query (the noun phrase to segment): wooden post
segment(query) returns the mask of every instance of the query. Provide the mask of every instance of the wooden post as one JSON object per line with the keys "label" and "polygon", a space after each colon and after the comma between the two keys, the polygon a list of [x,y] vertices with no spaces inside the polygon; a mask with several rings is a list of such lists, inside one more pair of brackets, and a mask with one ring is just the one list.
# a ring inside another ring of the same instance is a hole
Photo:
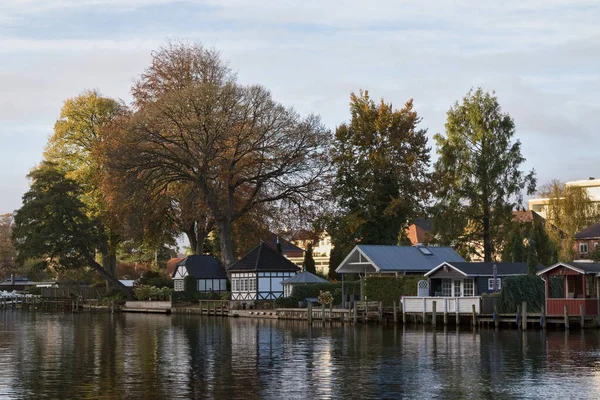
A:
{"label": "wooden post", "polygon": [[423,315],[422,317],[423,325],[427,324],[426,323],[426,298],[423,298]]}
{"label": "wooden post", "polygon": [[444,298],[444,306],[443,321],[445,327],[448,323],[448,303],[447,298]]}
{"label": "wooden post", "polygon": [[353,315],[354,324],[357,324],[358,318],[357,304],[358,303],[354,302]]}
{"label": "wooden post", "polygon": [[402,298],[401,302],[402,308],[402,316],[403,324],[406,324],[407,320],[406,319],[406,311],[405,302],[405,298]]}
{"label": "wooden post", "polygon": [[321,314],[322,324],[324,327],[326,323],[325,312],[325,304],[322,304],[321,310]]}
{"label": "wooden post", "polygon": [[582,303],[580,306],[580,329],[583,329],[584,327],[585,322],[584,307]]}
{"label": "wooden post", "polygon": [[397,316],[397,303],[395,300],[393,303],[393,320],[395,325],[396,325],[398,321]]}
{"label": "wooden post", "polygon": [[383,321],[383,303],[381,300],[379,303],[379,323],[381,324]]}
{"label": "wooden post", "polygon": [[527,302],[523,301],[525,302],[522,302],[522,328],[525,332],[527,329]]}
{"label": "wooden post", "polygon": [[437,320],[436,311],[436,301],[433,301],[432,306],[432,327],[436,328],[436,318]]}
{"label": "wooden post", "polygon": [[521,310],[520,305],[517,305],[517,310],[515,320],[517,327],[518,330],[520,327],[520,320]]}
{"label": "wooden post", "polygon": [[497,311],[497,306],[498,305],[494,304],[494,310],[493,317],[495,328],[496,329],[500,328],[499,327],[499,319]]}
{"label": "wooden post", "polygon": [[333,324],[333,303],[332,301],[329,305],[329,318],[330,324]]}
{"label": "wooden post", "polygon": [[472,326],[476,327],[475,326],[477,325],[476,308],[474,304],[472,306]]}
{"label": "wooden post", "polygon": [[541,310],[541,325],[542,329],[546,329],[547,325],[546,319],[545,308],[546,307],[542,307]]}
{"label": "wooden post", "polygon": [[568,330],[569,328],[569,323],[568,308],[566,304],[564,306],[564,321],[565,329]]}
{"label": "wooden post", "polygon": [[308,301],[307,308],[307,317],[309,325],[313,326],[312,325],[312,302],[310,301]]}

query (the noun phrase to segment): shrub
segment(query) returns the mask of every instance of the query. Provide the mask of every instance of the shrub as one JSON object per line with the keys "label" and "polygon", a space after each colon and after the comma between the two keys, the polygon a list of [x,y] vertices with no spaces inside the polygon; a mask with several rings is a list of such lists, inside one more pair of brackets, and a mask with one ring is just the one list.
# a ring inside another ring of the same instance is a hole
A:
{"label": "shrub", "polygon": [[169,288],[158,288],[154,286],[143,285],[139,285],[134,288],[134,293],[135,297],[139,300],[171,300],[172,290]]}
{"label": "shrub", "polygon": [[[523,301],[527,302],[528,311],[533,312],[540,312],[545,300],[545,284],[543,280],[536,276],[515,276],[503,278],[502,283],[500,306],[501,312],[512,313],[516,312],[517,306],[521,305]],[[550,278],[550,291],[551,297],[564,297],[563,279],[559,277],[557,278]]]}
{"label": "shrub", "polygon": [[295,297],[292,296],[288,297],[282,297],[278,298],[274,301],[275,307],[280,308],[297,308],[298,306],[299,300]]}
{"label": "shrub", "polygon": [[417,285],[420,280],[426,280],[425,276],[413,275],[397,277],[393,276],[369,276],[365,278],[364,294],[369,301],[382,301],[386,305],[392,305],[394,301],[399,302],[401,296],[417,296]]}
{"label": "shrub", "polygon": [[[332,295],[334,304],[341,304],[342,298],[342,285],[340,281],[335,283],[327,283],[305,284],[297,284],[293,286],[292,297],[301,300],[308,298],[318,298],[321,291],[329,291]],[[360,286],[359,282],[344,282],[344,289],[346,295],[360,294]]]}
{"label": "shrub", "polygon": [[333,298],[332,294],[328,291],[321,291],[318,297],[318,300],[319,304],[324,305],[329,305],[333,302]]}
{"label": "shrub", "polygon": [[164,274],[154,271],[145,271],[135,283],[137,285],[142,285],[160,287],[172,287],[173,285],[172,279],[169,278]]}

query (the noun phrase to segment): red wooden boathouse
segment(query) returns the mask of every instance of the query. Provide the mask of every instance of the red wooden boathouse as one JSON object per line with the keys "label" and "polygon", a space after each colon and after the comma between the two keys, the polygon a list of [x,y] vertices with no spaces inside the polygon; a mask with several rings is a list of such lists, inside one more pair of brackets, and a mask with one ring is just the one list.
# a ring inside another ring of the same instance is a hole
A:
{"label": "red wooden boathouse", "polygon": [[[546,314],[549,316],[559,316],[564,314],[564,307],[567,306],[568,314],[574,316],[580,316],[583,309],[583,316],[597,316],[599,312],[600,274],[600,263],[595,263],[583,261],[575,262],[560,262],[538,272],[537,275],[542,277],[545,281],[545,294]],[[550,297],[549,280],[553,277],[562,277],[564,284],[564,297],[560,298],[554,298]]]}

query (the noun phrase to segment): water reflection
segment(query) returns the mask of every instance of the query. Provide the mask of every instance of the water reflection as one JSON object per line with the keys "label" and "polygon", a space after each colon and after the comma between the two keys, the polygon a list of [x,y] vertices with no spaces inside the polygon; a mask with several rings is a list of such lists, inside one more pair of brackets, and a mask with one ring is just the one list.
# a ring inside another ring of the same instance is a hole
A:
{"label": "water reflection", "polygon": [[600,337],[598,331],[572,332],[529,332],[482,330],[478,331],[447,329],[427,330],[420,327],[307,327],[304,323],[246,319],[228,319],[136,314],[51,314],[4,311],[0,313],[0,398],[245,398],[464,398],[597,398],[600,394]]}

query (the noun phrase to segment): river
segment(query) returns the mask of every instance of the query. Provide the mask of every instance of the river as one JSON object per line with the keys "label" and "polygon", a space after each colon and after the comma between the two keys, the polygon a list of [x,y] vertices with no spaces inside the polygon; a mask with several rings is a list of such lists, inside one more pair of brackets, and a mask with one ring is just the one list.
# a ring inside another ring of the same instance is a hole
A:
{"label": "river", "polygon": [[368,326],[322,327],[318,325],[309,330],[305,323],[266,320],[134,314],[51,314],[9,310],[0,312],[0,398],[138,399],[201,398],[217,399],[392,398],[474,398],[600,398],[600,332],[595,330],[566,334],[562,331],[520,333],[514,330],[455,330]]}

